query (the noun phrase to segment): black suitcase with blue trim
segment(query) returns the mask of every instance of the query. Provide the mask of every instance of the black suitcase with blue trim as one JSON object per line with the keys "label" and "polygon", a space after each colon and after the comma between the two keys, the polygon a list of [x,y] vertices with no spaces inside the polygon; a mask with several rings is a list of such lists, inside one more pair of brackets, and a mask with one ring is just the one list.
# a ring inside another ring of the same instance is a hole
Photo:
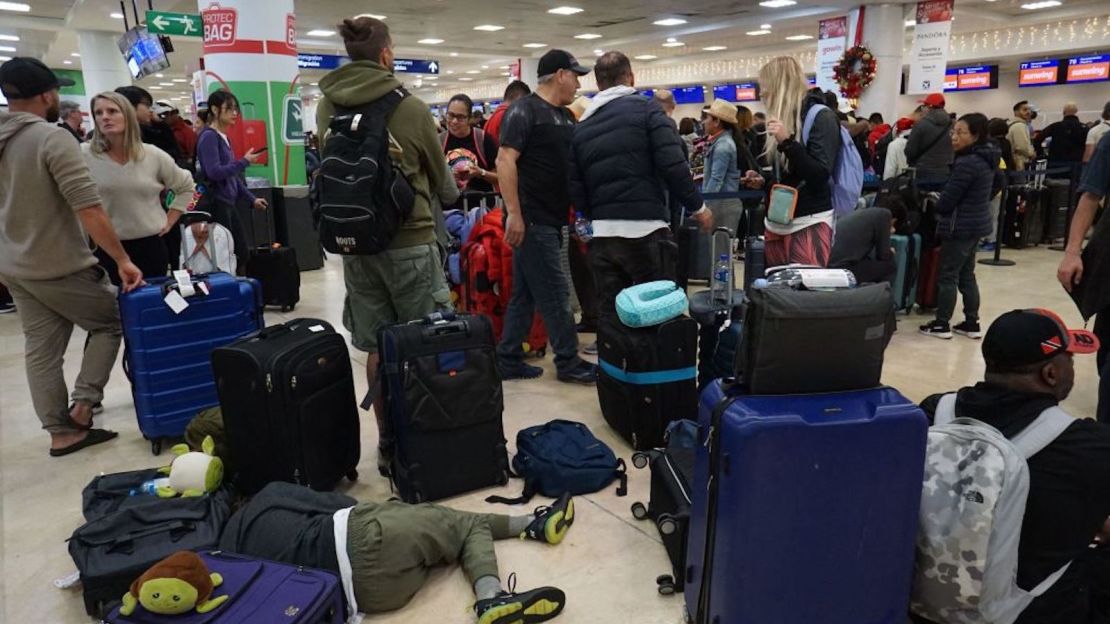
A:
{"label": "black suitcase with blue trim", "polygon": [[645,450],[662,446],[667,425],[676,419],[694,419],[697,409],[697,369],[698,323],[689,317],[680,317],[659,325],[643,328],[629,328],[615,319],[602,319],[598,336],[599,359],[598,392],[603,415],[608,424],[637,450]]}

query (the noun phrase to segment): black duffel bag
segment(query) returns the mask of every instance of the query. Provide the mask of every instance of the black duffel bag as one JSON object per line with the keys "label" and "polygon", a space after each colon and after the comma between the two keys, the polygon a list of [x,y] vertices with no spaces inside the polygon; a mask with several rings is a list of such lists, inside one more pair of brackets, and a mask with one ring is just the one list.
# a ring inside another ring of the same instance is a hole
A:
{"label": "black duffel bag", "polygon": [[889,283],[885,283],[828,291],[797,290],[790,288],[753,288],[749,294],[749,303],[745,314],[743,344],[737,353],[738,374],[750,394],[797,394],[860,390],[879,387],[885,350],[895,329],[894,307]]}
{"label": "black duffel bag", "polygon": [[223,529],[230,515],[230,495],[223,489],[214,493],[197,497],[156,499],[140,506],[123,507],[93,520],[76,530],[69,539],[68,551],[80,573],[84,591],[83,595],[87,614],[96,617],[104,617],[115,601],[120,601],[134,581],[153,565],[173,553],[182,550],[216,549]]}

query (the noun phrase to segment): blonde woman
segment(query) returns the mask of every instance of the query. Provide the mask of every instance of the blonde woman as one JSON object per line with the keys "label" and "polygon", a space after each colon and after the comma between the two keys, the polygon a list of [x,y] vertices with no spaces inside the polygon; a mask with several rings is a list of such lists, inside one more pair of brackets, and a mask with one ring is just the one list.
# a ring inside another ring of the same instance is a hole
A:
{"label": "blonde woman", "polygon": [[[99,188],[100,196],[126,251],[145,276],[157,277],[166,275],[170,257],[161,237],[173,227],[192,199],[195,188],[190,174],[177,166],[172,157],[153,145],[143,145],[136,111],[126,98],[116,93],[101,93],[93,98],[90,106],[94,121],[93,138],[81,147],[91,174]],[[95,254],[114,282],[119,284],[115,263],[103,250],[97,249]],[[167,189],[172,192],[173,199],[168,212],[162,209],[162,192]]]}
{"label": "blonde woman", "polygon": [[[772,165],[778,183],[796,188],[799,194],[793,221],[787,225],[766,220],[766,261],[769,266],[797,263],[820,266],[827,266],[831,250],[834,218],[831,200],[830,179],[841,146],[840,125],[835,112],[825,107],[823,93],[818,89],[810,90],[802,66],[794,57],[778,57],[763,66],[759,73],[761,96],[767,108],[767,144],[765,156]],[[806,141],[802,141],[804,123],[813,106],[822,105],[816,114]]]}

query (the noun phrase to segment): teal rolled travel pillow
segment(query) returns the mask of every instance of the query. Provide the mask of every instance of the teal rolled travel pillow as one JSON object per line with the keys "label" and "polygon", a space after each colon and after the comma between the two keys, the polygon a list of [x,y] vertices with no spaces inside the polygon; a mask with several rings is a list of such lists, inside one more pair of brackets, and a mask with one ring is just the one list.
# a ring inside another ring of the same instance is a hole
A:
{"label": "teal rolled travel pillow", "polygon": [[637,328],[658,325],[683,315],[687,311],[688,303],[686,294],[672,281],[655,281],[629,287],[619,293],[616,300],[616,307],[619,319],[627,326]]}

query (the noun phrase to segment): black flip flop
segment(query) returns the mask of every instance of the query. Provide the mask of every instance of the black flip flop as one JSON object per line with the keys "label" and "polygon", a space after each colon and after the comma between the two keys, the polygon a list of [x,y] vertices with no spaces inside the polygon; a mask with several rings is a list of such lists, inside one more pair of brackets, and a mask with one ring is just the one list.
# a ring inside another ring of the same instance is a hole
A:
{"label": "black flip flop", "polygon": [[49,454],[52,457],[60,457],[74,453],[88,447],[107,442],[118,437],[118,433],[113,431],[98,429],[89,429],[85,438],[77,442],[66,447],[55,449],[50,449]]}

